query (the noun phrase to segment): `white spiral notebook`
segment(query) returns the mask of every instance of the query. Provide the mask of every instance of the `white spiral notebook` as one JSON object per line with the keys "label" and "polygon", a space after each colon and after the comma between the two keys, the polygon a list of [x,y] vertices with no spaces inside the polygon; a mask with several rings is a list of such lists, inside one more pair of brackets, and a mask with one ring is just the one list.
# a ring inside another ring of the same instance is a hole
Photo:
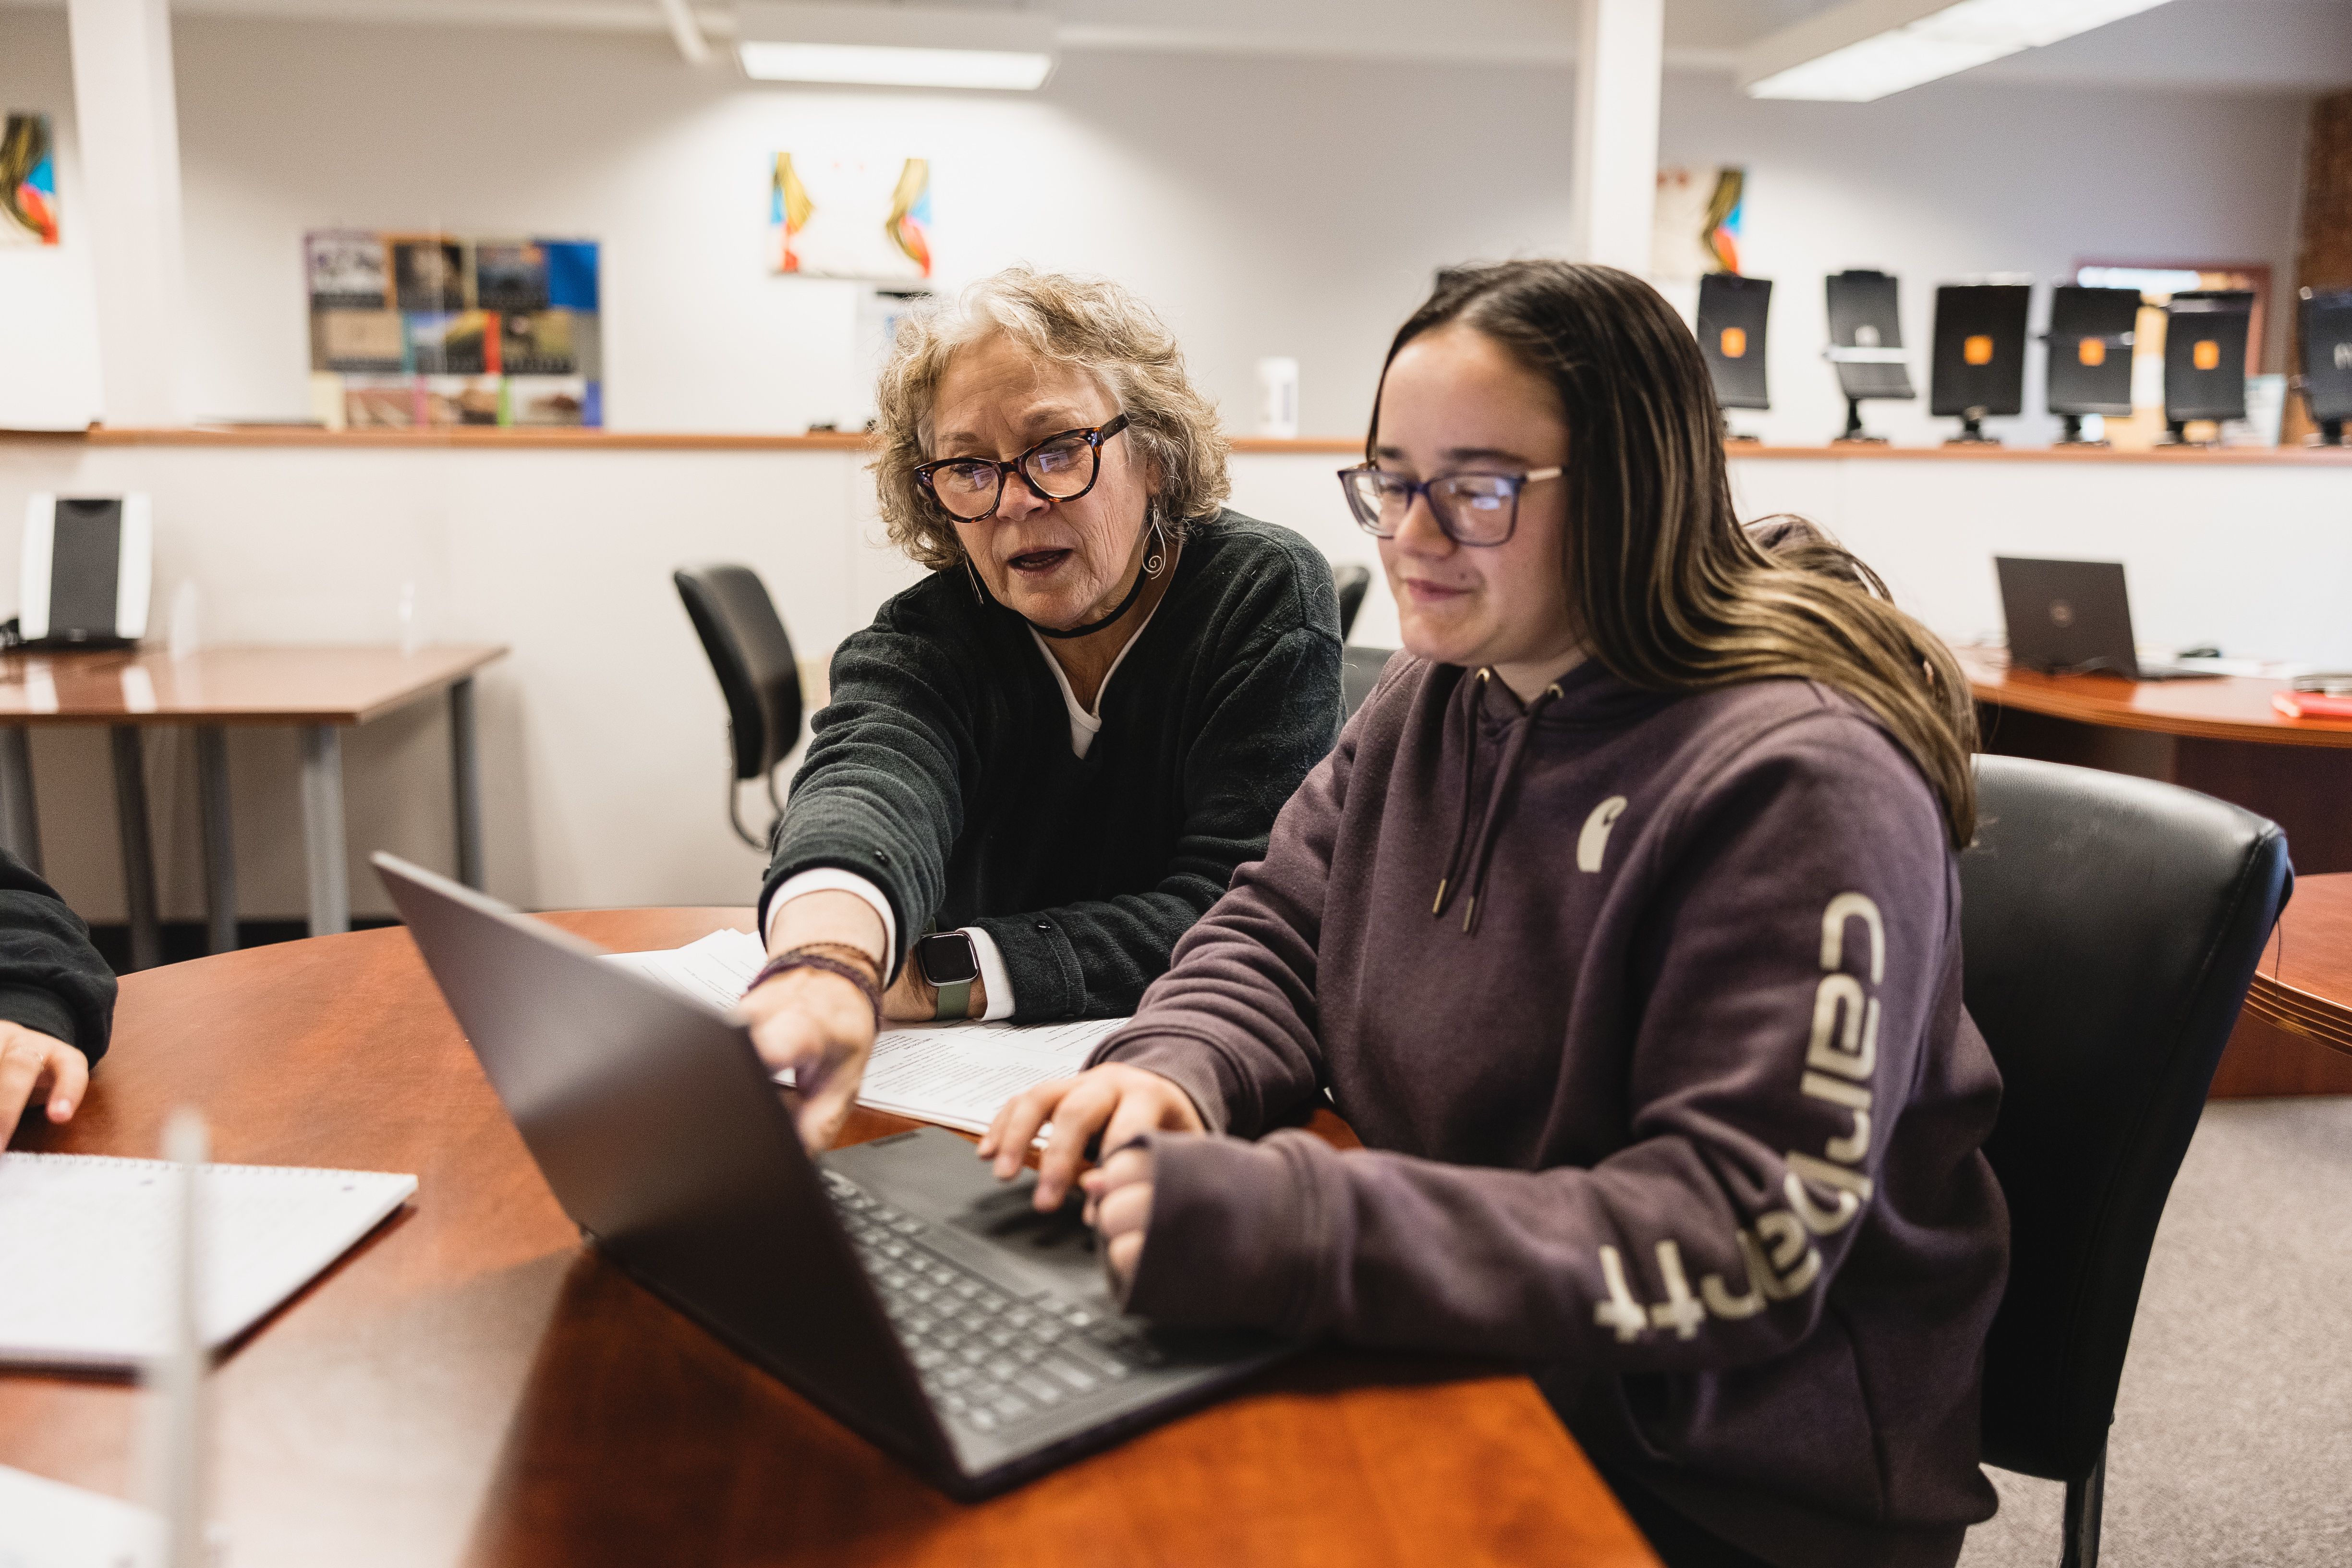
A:
{"label": "white spiral notebook", "polygon": [[[102,1156],[0,1152],[0,1363],[112,1368],[136,1366],[167,1347],[168,1270],[175,1250],[173,1168],[166,1162]],[[417,1190],[414,1175],[302,1168],[210,1164],[199,1167],[200,1225],[204,1239],[196,1321],[207,1349],[233,1341],[325,1269]]]}

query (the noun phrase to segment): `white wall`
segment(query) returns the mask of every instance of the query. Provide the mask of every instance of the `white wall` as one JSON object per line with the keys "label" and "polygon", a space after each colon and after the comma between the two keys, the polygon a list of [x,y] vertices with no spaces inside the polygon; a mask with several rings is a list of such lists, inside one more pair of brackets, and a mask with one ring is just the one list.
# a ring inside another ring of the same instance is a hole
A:
{"label": "white wall", "polygon": [[[820,657],[915,574],[879,544],[859,452],[819,450],[502,451],[93,447],[79,441],[0,440],[0,515],[17,516],[30,490],[148,491],[155,498],[158,604],[194,582],[211,641],[390,643],[403,583],[416,584],[428,637],[509,644],[513,654],[480,677],[488,886],[525,906],[726,903],[752,896],[762,858],[733,839],[723,816],[724,712],[715,683],[667,579],[679,563],[736,559],[761,571],[801,652]],[[1906,605],[1956,638],[1999,628],[1991,554],[2077,555],[2126,562],[2143,639],[2352,666],[2352,623],[2341,612],[2341,587],[2352,575],[2352,468],[1840,458],[1734,459],[1734,480],[1744,515],[1794,509],[1822,521],[1884,571]],[[356,908],[384,910],[362,856],[379,847],[444,867],[453,857],[445,721],[428,703],[354,731],[345,763]],[[102,731],[37,731],[36,769],[47,868],[75,906],[95,920],[119,919],[122,904]],[[294,743],[287,731],[232,731],[242,910],[249,918],[299,916],[303,891]],[[1372,543],[1345,516],[1328,454],[1238,456],[1234,504],[1301,531],[1334,560],[1377,563]],[[164,910],[191,920],[202,910],[192,749],[168,731],[151,731],[151,785]],[[1393,646],[1394,608],[1378,585],[1355,631],[1359,643]],[[0,602],[13,592],[15,553],[0,551]]]}
{"label": "white wall", "polygon": [[[403,585],[414,584],[426,640],[505,643],[513,653],[479,677],[488,879],[492,891],[532,907],[740,902],[755,895],[765,858],[735,840],[724,819],[725,709],[668,576],[680,564],[737,560],[761,572],[803,658],[820,660],[918,571],[881,544],[861,452],[814,450],[568,452],[92,447],[83,441],[0,439],[0,517],[19,518],[32,491],[148,492],[155,502],[157,605],[195,584],[204,640],[219,644],[394,643]],[[445,867],[455,856],[444,709],[425,702],[348,734],[345,770],[355,910],[389,912],[364,856],[378,847]],[[35,731],[37,791],[47,873],[89,919],[119,920],[123,904],[103,730]],[[299,916],[304,890],[295,741],[287,729],[230,731],[241,909],[249,919]],[[1334,559],[1378,565],[1372,543],[1346,516],[1328,457],[1284,455],[1237,461],[1235,505],[1297,528]],[[162,904],[167,918],[199,919],[203,908],[192,746],[182,731],[153,728],[147,745]],[[1392,647],[1396,616],[1381,585],[1359,623],[1360,640]],[[0,602],[14,602],[16,555],[0,550]],[[746,818],[765,821],[754,790],[745,791]]]}
{"label": "white wall", "polygon": [[[1869,427],[1902,445],[1932,445],[1956,431],[1957,421],[1927,416],[1927,366],[1935,284],[1988,272],[2029,272],[2043,283],[2068,279],[2082,260],[2264,261],[2273,268],[2269,367],[2279,368],[2294,279],[2295,207],[2306,100],[2299,98],[1941,81],[1864,105],[1748,100],[1716,77],[1669,74],[1662,115],[1662,163],[1744,163],[1748,171],[1743,271],[1775,280],[1768,363],[1774,409],[1732,416],[1735,427],[1779,444],[1819,445],[1842,429],[1845,406],[1820,352],[1827,341],[1823,276],[1850,267],[1876,268],[1900,276],[1905,333],[1919,401],[1866,405]],[[1989,421],[1988,431],[2021,445],[2044,445],[2057,437],[2057,421],[2042,412],[2042,347],[2029,348],[2026,418]],[[2047,290],[2035,296],[2037,333],[2046,321]]]}
{"label": "white wall", "polygon": [[[299,235],[331,224],[585,235],[605,242],[609,422],[634,429],[793,431],[870,406],[848,374],[855,285],[766,276],[761,261],[769,163],[777,149],[849,145],[930,157],[941,280],[962,280],[1017,261],[1117,275],[1165,310],[1211,393],[1245,419],[1257,356],[1300,357],[1307,427],[1345,429],[1360,422],[1384,333],[1419,297],[1435,266],[1460,254],[1555,251],[1564,243],[1570,126],[1561,70],[1073,53],[1048,90],[1035,95],[924,94],[754,86],[722,64],[692,71],[660,37],[182,18],[178,41],[198,409],[205,414],[291,416],[307,413]],[[0,37],[47,19],[0,13]]]}
{"label": "white wall", "polygon": [[[1252,362],[1276,353],[1302,361],[1304,428],[1336,435],[1359,429],[1387,337],[1443,263],[1559,251],[1567,240],[1572,72],[1564,66],[1071,51],[1048,89],[1034,95],[911,93],[749,84],[724,60],[688,68],[662,37],[180,16],[176,22],[193,327],[192,405],[203,415],[289,417],[308,414],[299,235],[326,225],[586,235],[605,242],[610,423],[624,429],[793,431],[870,406],[851,366],[856,285],[766,276],[760,258],[769,158],[778,148],[849,144],[932,158],[941,282],[955,283],[1014,261],[1110,273],[1158,303],[1183,338],[1199,378],[1240,426],[1253,416]],[[1880,265],[1904,275],[1909,341],[1924,345],[1935,281],[1989,269],[2062,276],[2084,257],[2268,259],[2289,286],[2303,98],[1950,80],[1865,106],[1746,100],[1723,76],[1679,71],[1665,83],[1662,160],[1748,166],[1750,269],[1778,280],[1771,366],[1779,407],[1741,422],[1779,440],[1822,441],[1843,416],[1821,347],[1821,276],[1851,265]],[[73,226],[70,95],[62,13],[0,8],[0,102],[56,112],[68,143],[67,224]],[[1944,435],[1916,406],[1880,405],[1873,422],[1903,441]],[[2038,442],[2051,426],[2035,418],[2009,433]]]}
{"label": "white wall", "polygon": [[62,217],[59,246],[0,248],[0,429],[79,429],[98,416],[102,405],[88,230],[79,221],[80,171],[65,15],[0,11],[0,112],[44,111],[50,116]]}
{"label": "white wall", "polygon": [[[778,148],[843,140],[934,158],[942,273],[961,279],[1017,259],[1113,273],[1163,308],[1208,390],[1245,420],[1256,356],[1299,357],[1309,432],[1359,430],[1387,337],[1444,261],[1557,251],[1565,237],[1570,108],[1566,68],[1073,52],[1049,90],[1029,98],[781,89],[682,66],[663,37],[181,17],[176,19],[197,409],[220,416],[306,413],[300,232],[331,224],[582,234],[604,240],[612,420],[641,430],[788,430],[861,410],[850,367],[853,285],[765,277],[759,262],[768,156]],[[158,500],[158,604],[196,581],[214,640],[388,641],[401,583],[417,582],[436,636],[512,643],[516,655],[483,679],[491,886],[527,904],[725,901],[748,896],[759,867],[723,826],[719,700],[667,581],[688,560],[743,559],[765,573],[804,652],[821,655],[908,574],[866,542],[867,485],[851,454],[205,450],[0,443],[0,614],[10,602],[16,520],[29,490],[148,489]],[[1718,76],[1668,78],[1662,152],[1670,162],[1748,165],[1752,268],[1781,280],[1771,363],[1780,408],[1741,423],[1797,442],[1825,437],[1843,415],[1819,350],[1820,275],[1853,264],[1901,271],[1917,342],[1937,278],[1990,268],[2062,273],[2081,257],[2271,259],[2287,279],[2301,100],[1949,82],[1865,107],[1748,102]],[[2347,471],[1862,462],[1741,465],[1747,509],[1811,510],[1880,564],[1938,629],[1964,635],[1994,626],[1988,554],[1996,549],[2126,559],[2145,637],[2343,664]],[[446,863],[446,734],[422,710],[359,731],[350,750],[352,841]],[[77,904],[101,920],[121,910],[102,741],[94,730],[37,742],[49,863]],[[257,731],[233,744],[246,914],[299,914],[302,889],[290,738]],[[0,7],[0,104],[56,116],[70,255],[77,177],[63,12]],[[1306,531],[1337,560],[1371,558],[1340,511],[1328,455],[1241,458],[1235,504]],[[167,911],[193,917],[199,902],[188,748],[158,740],[152,763]],[[1899,437],[1929,438],[1924,415],[1882,405],[1873,420]],[[1393,609],[1376,590],[1357,640],[1393,641]],[[26,296],[0,256],[0,321]]]}

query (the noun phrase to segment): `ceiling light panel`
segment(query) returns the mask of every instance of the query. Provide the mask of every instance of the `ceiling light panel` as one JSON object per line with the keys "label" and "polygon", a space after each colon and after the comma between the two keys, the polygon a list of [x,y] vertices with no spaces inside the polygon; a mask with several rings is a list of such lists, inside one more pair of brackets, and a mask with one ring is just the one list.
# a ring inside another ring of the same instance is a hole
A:
{"label": "ceiling light panel", "polygon": [[1846,101],[1868,101],[2095,28],[2165,2],[2157,0],[1853,0],[1847,4],[1760,40],[1743,52],[1738,75],[1741,87],[1750,97]]}
{"label": "ceiling light panel", "polygon": [[745,0],[738,7],[737,53],[746,74],[757,79],[932,88],[1029,90],[1044,85],[1056,65],[1052,16],[1036,12],[886,5],[787,3],[783,0]]}

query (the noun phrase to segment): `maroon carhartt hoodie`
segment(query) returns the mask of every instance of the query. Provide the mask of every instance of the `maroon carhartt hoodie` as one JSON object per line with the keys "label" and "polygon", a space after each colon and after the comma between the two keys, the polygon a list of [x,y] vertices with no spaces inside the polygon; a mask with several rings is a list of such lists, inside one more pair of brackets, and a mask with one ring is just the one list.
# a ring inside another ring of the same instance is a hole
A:
{"label": "maroon carhartt hoodie", "polygon": [[[1331,754],[1281,812],[1264,861],[1244,866],[1098,1058],[1150,1068],[1181,1083],[1221,1137],[1156,1136],[1153,1212],[1128,1305],[1165,1322],[1241,1323],[1368,1344],[1523,1358],[1585,1447],[1713,1531],[1786,1568],[1949,1563],[1996,1499],[1978,1467],[1980,1350],[2005,1278],[2006,1209],[1979,1147],[1995,1120],[2000,1080],[1961,1002],[1958,873],[1935,795],[1911,761],[1858,703],[1818,683],[1780,679],[1684,697],[1643,692],[1587,662],[1525,707],[1496,679],[1400,656]],[[1368,1147],[1346,1153],[1293,1130],[1326,1094]]]}

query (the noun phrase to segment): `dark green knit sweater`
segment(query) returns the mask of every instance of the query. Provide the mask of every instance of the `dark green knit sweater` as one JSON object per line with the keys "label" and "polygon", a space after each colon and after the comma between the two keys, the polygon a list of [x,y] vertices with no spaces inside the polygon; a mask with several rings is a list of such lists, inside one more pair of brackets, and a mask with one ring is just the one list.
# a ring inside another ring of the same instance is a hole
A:
{"label": "dark green knit sweater", "polygon": [[896,915],[900,961],[925,930],[985,929],[1002,951],[1021,1022],[1125,1015],[1168,964],[1173,943],[1224,891],[1237,865],[1263,857],[1275,814],[1335,742],[1342,721],[1337,605],[1328,562],[1295,532],[1225,510],[1185,541],[1171,585],[1101,696],[1102,727],[1083,760],[1072,755],[1066,701],[1024,619],[995,603],[981,603],[964,570],[942,571],[885,603],[872,626],[845,640],[833,657],[831,702],[819,714],[779,828],[761,907],[786,878],[815,867],[843,868],[883,889]]}

